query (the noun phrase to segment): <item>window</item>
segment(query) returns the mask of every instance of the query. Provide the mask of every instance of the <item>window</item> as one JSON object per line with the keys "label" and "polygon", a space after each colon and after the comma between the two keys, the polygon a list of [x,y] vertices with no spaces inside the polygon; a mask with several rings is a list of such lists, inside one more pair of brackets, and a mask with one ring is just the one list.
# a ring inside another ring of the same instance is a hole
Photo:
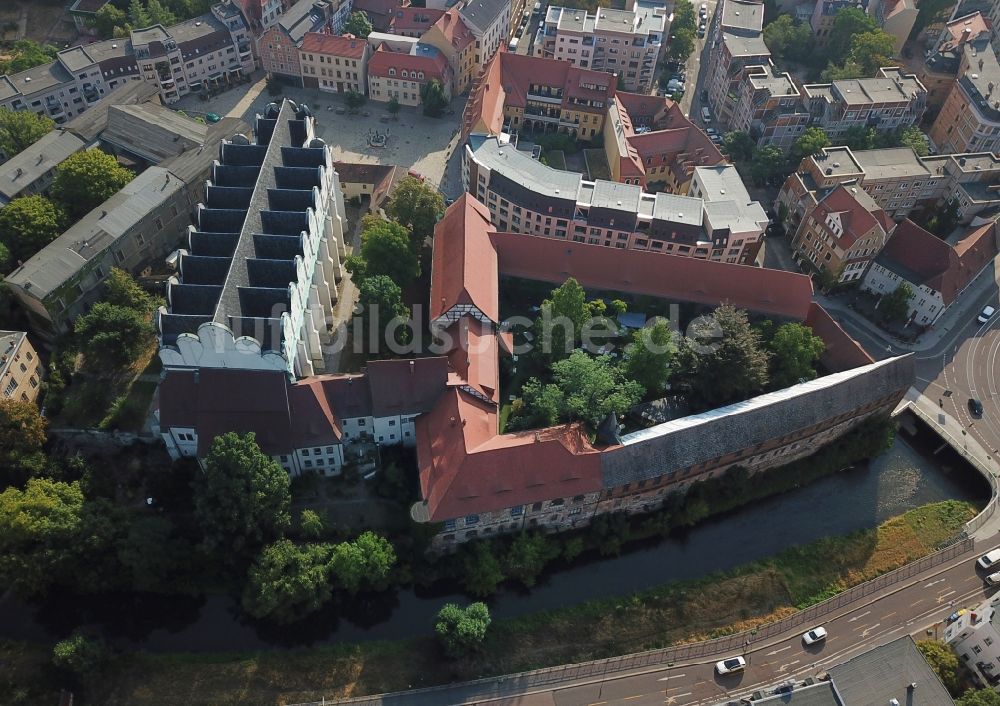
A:
{"label": "window", "polygon": [[471,514],[466,516],[465,521],[465,525],[468,526],[476,524],[479,522],[479,515],[475,514]]}
{"label": "window", "polygon": [[11,379],[8,383],[4,390],[4,396],[8,397],[15,391],[18,386],[17,380]]}
{"label": "window", "polygon": [[303,457],[307,457],[310,456],[310,450],[308,449],[304,449],[300,452]]}
{"label": "window", "polygon": [[444,525],[444,529],[450,531],[455,529],[456,525],[456,521],[454,519],[450,519],[445,521]]}
{"label": "window", "polygon": [[511,508],[510,513],[512,517],[518,517],[523,515],[524,509],[524,505],[519,505]]}

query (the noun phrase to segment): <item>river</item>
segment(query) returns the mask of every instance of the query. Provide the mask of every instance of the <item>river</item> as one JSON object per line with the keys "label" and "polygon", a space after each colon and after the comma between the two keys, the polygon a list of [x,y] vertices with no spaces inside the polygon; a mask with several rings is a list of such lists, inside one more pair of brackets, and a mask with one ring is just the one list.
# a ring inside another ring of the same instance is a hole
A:
{"label": "river", "polygon": [[[704,523],[680,537],[646,543],[612,558],[586,560],[547,575],[531,592],[508,589],[489,600],[494,618],[517,616],[594,599],[627,594],[673,580],[694,578],[773,555],[793,544],[802,544],[830,535],[839,535],[875,526],[883,520],[917,506],[946,499],[959,499],[985,503],[988,491],[983,481],[948,449],[931,458],[931,439],[904,441],[901,435],[891,449],[870,463]],[[42,642],[63,636],[79,623],[99,624],[122,647],[139,647],[153,651],[220,651],[251,650],[411,637],[428,634],[439,606],[448,601],[469,602],[469,597],[444,589],[437,591],[401,589],[349,606],[334,607],[293,628],[279,629],[257,625],[240,614],[236,600],[220,594],[196,598],[131,595],[69,601],[51,600],[44,605],[26,605],[9,596],[0,603],[0,636]]]}

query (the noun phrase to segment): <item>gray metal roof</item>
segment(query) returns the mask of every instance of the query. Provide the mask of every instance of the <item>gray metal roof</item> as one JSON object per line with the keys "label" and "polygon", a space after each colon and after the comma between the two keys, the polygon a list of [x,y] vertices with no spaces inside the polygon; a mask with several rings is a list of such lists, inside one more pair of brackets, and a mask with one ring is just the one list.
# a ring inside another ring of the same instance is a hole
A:
{"label": "gray metal roof", "polygon": [[638,186],[603,180],[595,180],[591,207],[602,208],[620,209],[634,214],[638,211],[640,197],[643,190]]}
{"label": "gray metal roof", "polygon": [[86,144],[75,135],[61,130],[52,130],[26,149],[10,158],[0,171],[0,204],[16,198],[26,188],[71,155],[85,148]]}
{"label": "gray metal roof", "polygon": [[95,64],[96,60],[89,54],[84,46],[78,46],[60,51],[57,55],[59,59],[69,71],[79,71],[89,67]]}
{"label": "gray metal roof", "polygon": [[[842,664],[832,667],[827,670],[847,706],[866,706],[870,704],[888,704],[894,699],[904,706],[954,706],[953,700],[934,672],[923,658],[910,636],[905,636],[887,644],[870,650]],[[917,684],[915,689],[910,688],[910,684]]]}
{"label": "gray metal roof", "polygon": [[580,188],[581,174],[555,169],[539,162],[526,153],[517,149],[512,145],[501,145],[497,137],[488,137],[474,152],[476,160],[491,170],[514,178],[526,188],[538,194],[561,199],[571,198],[575,201]]}
{"label": "gray metal roof", "polygon": [[886,179],[900,177],[916,178],[930,176],[930,171],[911,148],[906,147],[884,149],[860,150],[853,153],[857,162],[863,169],[867,177],[879,179]]}
{"label": "gray metal roof", "polygon": [[190,148],[204,144],[208,131],[208,126],[184,115],[155,103],[113,106],[108,111],[107,127],[101,135],[101,139],[134,155],[156,164],[169,157],[176,156]]}
{"label": "gray metal roof", "polygon": [[760,35],[749,37],[737,35],[729,32],[723,32],[723,41],[729,52],[733,57],[754,56],[770,56],[770,52],[763,39]]}
{"label": "gray metal roof", "polygon": [[76,135],[89,144],[94,140],[104,131],[108,124],[108,115],[112,107],[139,104],[149,101],[158,101],[159,90],[152,82],[140,81],[126,81],[105,95],[95,105],[73,118],[63,126],[63,129]]}
{"label": "gray metal roof", "polygon": [[92,259],[98,256],[125,234],[141,219],[186,186],[162,167],[151,167],[138,176],[117,193],[93,210],[7,277],[9,284],[23,289],[36,298],[43,299],[64,284]]}
{"label": "gray metal roof", "polygon": [[0,331],[0,377],[6,374],[13,363],[14,359],[14,354],[20,347],[26,338],[26,333],[22,331],[5,331]]}
{"label": "gray metal roof", "polygon": [[[623,436],[623,447],[607,450],[601,457],[604,487],[617,487],[633,482],[650,479],[681,469],[712,461],[829,420],[879,399],[903,391],[912,384],[915,376],[913,354],[908,354],[820,378],[703,413],[678,419]],[[859,701],[859,703],[888,703],[888,697],[883,701]]]}
{"label": "gray metal roof", "polygon": [[279,19],[278,24],[290,37],[296,43],[302,40],[307,32],[316,31],[325,22],[329,4],[323,0],[312,2],[308,0],[302,0],[283,13]]}
{"label": "gray metal roof", "polygon": [[32,94],[48,90],[55,86],[71,81],[73,78],[59,62],[55,61],[37,66],[15,74],[9,75],[8,78],[14,89],[23,95],[29,100]]}
{"label": "gray metal roof", "polygon": [[511,6],[510,0],[468,0],[460,10],[460,15],[481,32],[485,33],[505,9],[509,10]]}
{"label": "gray metal roof", "polygon": [[740,32],[760,32],[763,26],[764,4],[747,0],[725,0],[723,6],[721,24],[724,29]]}
{"label": "gray metal roof", "polygon": [[655,197],[655,205],[652,215],[654,219],[697,226],[702,225],[703,199],[664,193],[657,193]]}

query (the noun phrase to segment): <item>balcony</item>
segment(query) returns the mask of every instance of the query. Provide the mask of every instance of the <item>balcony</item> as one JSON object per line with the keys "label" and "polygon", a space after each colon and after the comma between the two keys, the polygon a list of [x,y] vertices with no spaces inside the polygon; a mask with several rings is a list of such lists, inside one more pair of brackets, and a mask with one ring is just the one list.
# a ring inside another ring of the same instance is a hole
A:
{"label": "balcony", "polygon": [[529,88],[527,95],[528,100],[535,100],[556,105],[561,105],[563,97],[559,96],[543,95],[531,92]]}

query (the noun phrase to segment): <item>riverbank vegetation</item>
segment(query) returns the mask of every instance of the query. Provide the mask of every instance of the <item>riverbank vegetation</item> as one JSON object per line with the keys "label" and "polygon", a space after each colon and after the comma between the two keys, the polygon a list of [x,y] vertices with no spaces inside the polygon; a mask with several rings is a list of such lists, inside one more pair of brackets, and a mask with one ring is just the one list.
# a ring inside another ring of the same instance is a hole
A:
{"label": "riverbank vegetation", "polygon": [[[882,523],[879,527],[790,549],[770,558],[696,580],[672,583],[626,597],[609,598],[511,620],[493,620],[480,650],[455,660],[447,657],[429,624],[425,639],[242,654],[150,654],[138,652],[122,656],[105,672],[91,702],[113,705],[197,706],[201,704],[275,704],[395,690],[614,655],[732,633],[771,621],[930,553],[946,539],[953,537],[976,511],[972,504],[947,501],[920,507]],[[7,667],[0,679],[1,703],[40,703],[51,668],[42,648],[0,641],[0,659]]]}

